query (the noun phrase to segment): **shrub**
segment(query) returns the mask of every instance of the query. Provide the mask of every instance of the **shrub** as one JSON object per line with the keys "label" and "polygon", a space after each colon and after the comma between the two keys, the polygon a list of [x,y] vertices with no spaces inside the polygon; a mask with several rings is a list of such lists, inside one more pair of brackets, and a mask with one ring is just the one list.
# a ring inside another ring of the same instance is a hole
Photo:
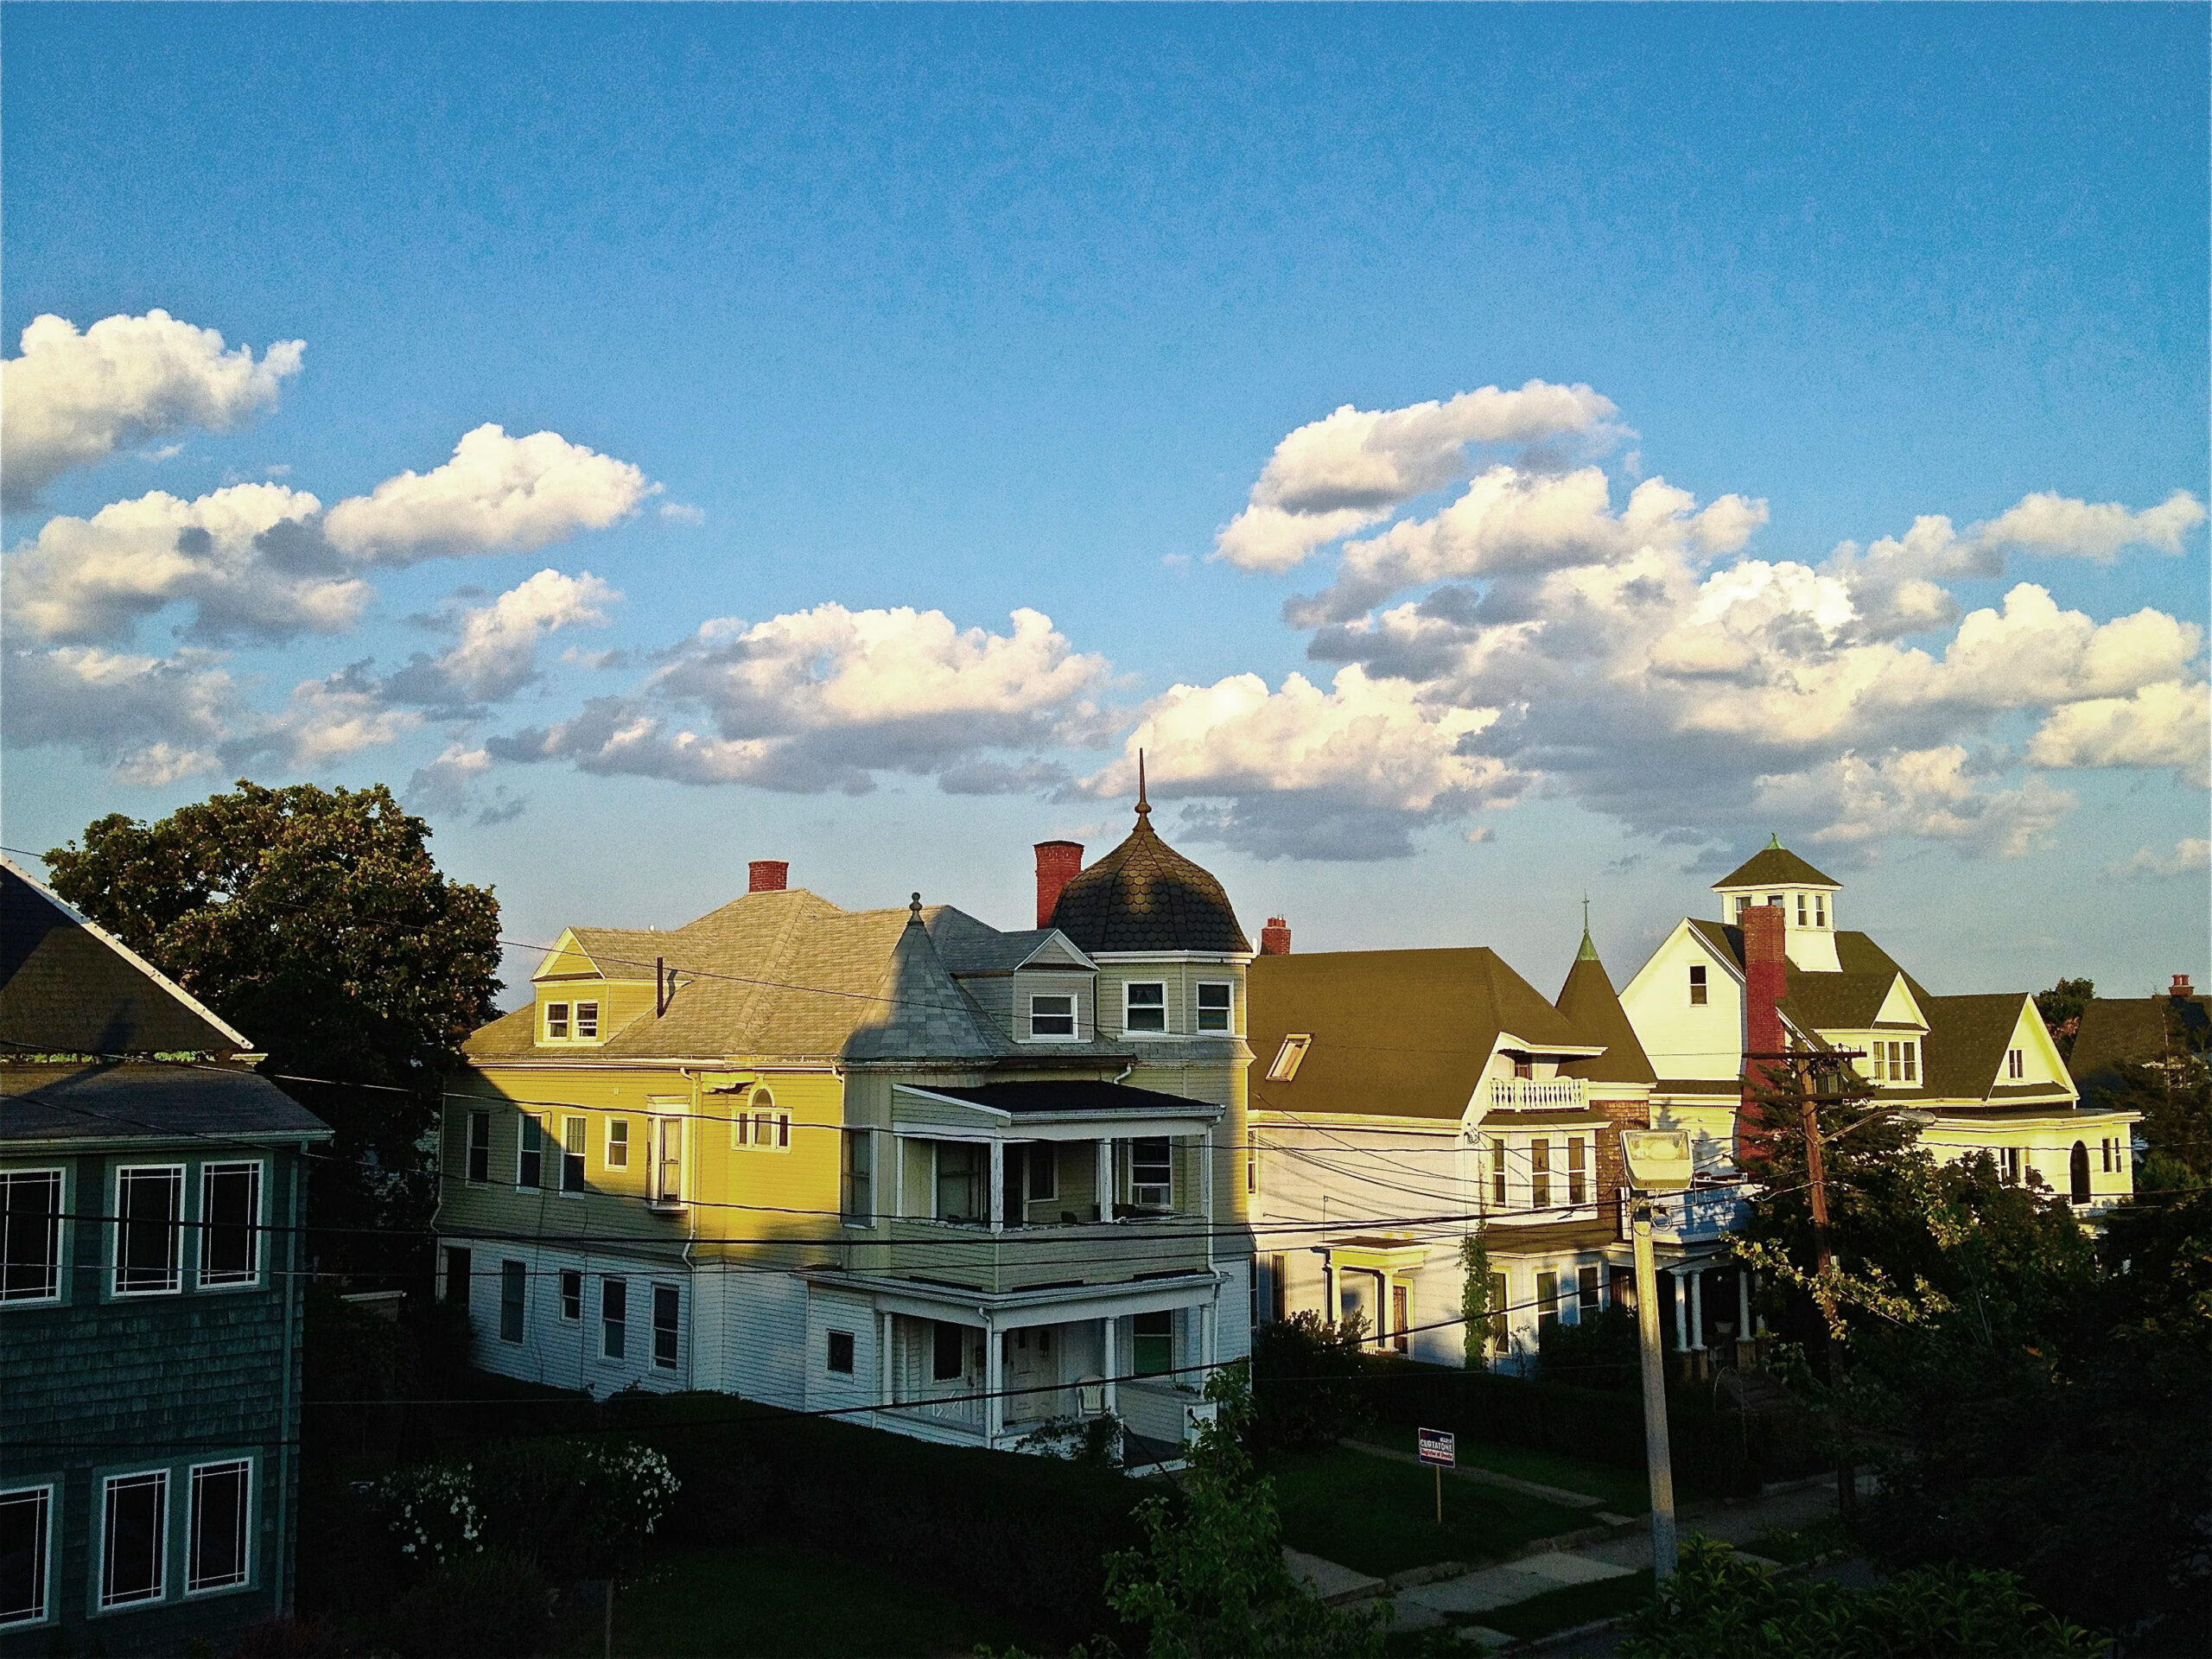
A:
{"label": "shrub", "polygon": [[404,1655],[431,1656],[465,1654],[501,1659],[524,1659],[542,1650],[550,1636],[550,1586],[534,1563],[512,1551],[493,1549],[467,1556],[440,1567],[393,1605],[387,1624],[391,1643]]}
{"label": "shrub", "polygon": [[388,1528],[397,1541],[399,1552],[411,1564],[435,1567],[483,1550],[483,1516],[474,1497],[472,1471],[467,1464],[432,1464],[402,1469],[376,1484],[375,1496],[386,1514]]}
{"label": "shrub", "polygon": [[1913,1569],[1862,1589],[1816,1580],[1777,1580],[1723,1544],[1693,1535],[1683,1547],[1679,1571],[1658,1598],[1630,1618],[1624,1659],[1704,1659],[1723,1653],[1733,1659],[2087,1659],[2104,1650],[2106,1641],[2056,1618],[2029,1599],[2013,1575],[1950,1565]]}
{"label": "shrub", "polygon": [[1250,1434],[1255,1447],[1291,1449],[1332,1445],[1372,1419],[1375,1413],[1366,1382],[1367,1359],[1361,1350],[1364,1323],[1357,1317],[1332,1324],[1312,1311],[1301,1311],[1259,1328],[1254,1334],[1250,1365],[1254,1414]]}
{"label": "shrub", "polygon": [[1635,1311],[1618,1302],[1594,1315],[1586,1312],[1578,1324],[1548,1323],[1540,1331],[1538,1370],[1542,1381],[1611,1393],[1634,1393],[1640,1389],[1641,1367]]}
{"label": "shrub", "polygon": [[483,1449],[473,1467],[473,1490],[482,1511],[486,1541],[529,1558],[558,1582],[604,1574],[607,1567],[634,1559],[654,1535],[677,1496],[677,1482],[663,1454],[632,1440],[601,1442],[565,1437],[505,1441]]}

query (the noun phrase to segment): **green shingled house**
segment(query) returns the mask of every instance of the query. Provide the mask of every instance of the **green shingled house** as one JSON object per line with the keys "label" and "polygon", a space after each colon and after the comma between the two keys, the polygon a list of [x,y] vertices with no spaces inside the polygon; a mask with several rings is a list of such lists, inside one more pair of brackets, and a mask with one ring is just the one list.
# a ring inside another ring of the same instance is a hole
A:
{"label": "green shingled house", "polygon": [[220,1648],[234,1631],[289,1607],[293,1574],[302,1306],[297,1262],[304,1155],[330,1132],[274,1084],[251,1072],[246,1039],[16,867],[0,861],[0,1649],[175,1653],[199,1637]]}

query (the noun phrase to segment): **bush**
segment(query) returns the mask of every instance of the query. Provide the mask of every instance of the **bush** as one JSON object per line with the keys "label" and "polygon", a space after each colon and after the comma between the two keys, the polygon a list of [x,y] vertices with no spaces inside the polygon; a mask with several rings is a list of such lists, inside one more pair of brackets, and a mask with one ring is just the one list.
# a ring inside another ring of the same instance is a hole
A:
{"label": "bush", "polygon": [[1641,1365],[1635,1311],[1617,1302],[1594,1315],[1586,1312],[1578,1324],[1548,1323],[1540,1331],[1538,1372],[1543,1382],[1611,1393],[1637,1393],[1641,1385]]}
{"label": "bush", "polygon": [[467,1465],[421,1465],[397,1471],[377,1484],[373,1495],[402,1556],[411,1565],[435,1567],[478,1554],[484,1548],[482,1513],[475,1497],[471,1468]]}
{"label": "bush", "polygon": [[1332,1324],[1308,1310],[1261,1326],[1253,1336],[1250,1367],[1254,1413],[1250,1438],[1257,1449],[1293,1449],[1325,1446],[1344,1437],[1374,1418],[1367,1357],[1363,1351],[1363,1322],[1357,1317]]}
{"label": "bush", "polygon": [[632,1560],[645,1548],[670,1509],[678,1487],[665,1458],[654,1450],[629,1440],[602,1442],[566,1437],[502,1442],[483,1449],[474,1462],[472,1487],[483,1512],[486,1541],[531,1560],[558,1583],[605,1573],[607,1568]]}
{"label": "bush", "polygon": [[493,1549],[459,1559],[436,1569],[392,1605],[387,1624],[390,1641],[403,1655],[433,1656],[467,1654],[499,1659],[524,1659],[542,1650],[550,1637],[550,1586],[535,1564],[512,1551]]}
{"label": "bush", "polygon": [[1679,1571],[1658,1598],[1629,1618],[1624,1659],[1707,1659],[1723,1653],[1733,1659],[2088,1659],[2105,1649],[2106,1641],[2052,1616],[2029,1598],[2012,1574],[1950,1565],[1916,1568],[1859,1590],[1816,1580],[1777,1580],[1723,1544],[1693,1535],[1683,1547]]}

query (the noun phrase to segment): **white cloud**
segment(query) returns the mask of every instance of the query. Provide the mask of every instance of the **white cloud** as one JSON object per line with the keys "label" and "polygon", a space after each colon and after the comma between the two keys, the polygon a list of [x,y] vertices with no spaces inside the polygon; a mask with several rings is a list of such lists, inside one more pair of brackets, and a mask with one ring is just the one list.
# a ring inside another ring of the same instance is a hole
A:
{"label": "white cloud", "polygon": [[2018,789],[1981,789],[1974,781],[1969,751],[1956,744],[1867,758],[1852,753],[1801,772],[1758,779],[1753,809],[1776,821],[1818,826],[1808,837],[1816,844],[1861,844],[1904,836],[1960,844],[1973,851],[2011,858],[2028,853],[2075,807],[2075,798],[2032,775]]}
{"label": "white cloud", "polygon": [[706,516],[702,509],[694,505],[674,502],[663,503],[658,510],[658,516],[663,519],[694,526],[703,524]]}
{"label": "white cloud", "polygon": [[385,746],[421,724],[423,716],[413,710],[391,707],[377,684],[360,664],[320,679],[303,682],[294,687],[288,709],[260,726],[257,747],[278,754],[296,768],[305,772],[365,749]]}
{"label": "white cloud", "polygon": [[70,321],[51,314],[36,316],[22,333],[19,356],[0,363],[0,404],[5,407],[5,434],[0,434],[0,467],[9,505],[29,503],[48,482],[69,469],[99,462],[124,443],[185,428],[226,429],[276,403],[281,381],[299,370],[304,346],[301,340],[274,342],[257,363],[249,346],[226,351],[220,333],[178,321],[163,310],[153,309],[142,317],[118,315],[97,321],[81,334]]}
{"label": "white cloud", "polygon": [[1506,442],[1529,443],[1568,435],[1609,435],[1615,405],[1586,385],[1561,386],[1532,379],[1516,391],[1489,385],[1440,403],[1431,401],[1391,410],[1360,410],[1348,404],[1288,434],[1278,445],[1250,492],[1248,505],[1217,537],[1217,556],[1242,569],[1276,572],[1292,568],[1317,548],[1383,518],[1407,501],[1463,477],[1468,444]]}
{"label": "white cloud", "polygon": [[2119,879],[2170,877],[2204,871],[2212,867],[2212,840],[2199,838],[2179,838],[2170,853],[2162,853],[2150,847],[2140,848],[2130,859],[2107,866],[2107,874]]}
{"label": "white cloud", "polygon": [[11,557],[5,599],[10,624],[37,639],[80,641],[127,639],[138,619],[177,601],[195,607],[194,635],[213,639],[243,634],[276,638],[301,632],[334,632],[353,627],[371,595],[365,582],[333,569],[313,522],[321,505],[314,495],[276,485],[240,483],[188,502],[162,491],[104,507],[89,519],[57,515]]}
{"label": "white cloud", "polygon": [[2030,762],[2048,768],[2175,768],[2200,788],[2212,782],[2212,761],[2208,761],[2208,749],[2212,749],[2212,694],[2205,683],[2176,680],[2139,686],[2128,695],[2069,702],[2053,709],[2028,742]]}
{"label": "white cloud", "polygon": [[573,443],[549,430],[515,439],[489,423],[462,435],[449,461],[424,474],[406,471],[378,485],[369,496],[342,499],[327,515],[326,532],[332,543],[353,560],[403,565],[431,557],[537,549],[587,529],[602,529],[629,515],[655,488],[638,467]]}
{"label": "white cloud", "polygon": [[8,746],[18,748],[53,746],[73,747],[115,768],[128,783],[165,784],[218,767],[225,744],[251,718],[231,678],[213,652],[186,652],[173,658],[110,652],[93,646],[63,646],[49,651],[10,651],[0,663],[5,677],[4,722]]}
{"label": "white cloud", "polygon": [[611,586],[588,572],[572,577],[547,568],[486,605],[464,611],[459,620],[459,637],[454,645],[435,657],[419,655],[385,684],[385,695],[392,700],[426,704],[475,704],[505,700],[537,677],[536,648],[545,635],[560,628],[606,624],[605,607],[621,597]]}
{"label": "white cloud", "polygon": [[1980,543],[2033,555],[2077,557],[2109,564],[2125,547],[2144,545],[2172,556],[2181,553],[2183,535],[2205,520],[2205,509],[2190,492],[2177,489],[2160,505],[2133,513],[2120,503],[2092,504],[2050,492],[2031,493],[1996,518],[1974,527],[1970,538]]}
{"label": "white cloud", "polygon": [[[830,604],[753,624],[729,619],[706,623],[634,696],[596,700],[569,721],[488,745],[497,759],[569,758],[588,771],[661,776],[694,783],[747,783],[795,791],[868,789],[876,772],[942,772],[993,751],[1030,750],[1089,740],[1099,719],[1087,698],[1107,676],[1103,658],[1075,652],[1040,612],[1016,609],[1008,635],[959,627],[940,610],[856,610]],[[696,731],[683,721],[685,709],[703,712],[713,729]]]}

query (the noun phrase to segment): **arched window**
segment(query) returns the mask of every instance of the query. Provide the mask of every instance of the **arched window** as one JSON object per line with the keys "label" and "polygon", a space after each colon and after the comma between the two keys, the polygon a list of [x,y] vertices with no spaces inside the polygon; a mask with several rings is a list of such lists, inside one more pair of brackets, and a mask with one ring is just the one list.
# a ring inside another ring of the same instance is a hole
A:
{"label": "arched window", "polygon": [[2091,1182],[2088,1154],[2084,1142],[2077,1141],[2073,1146],[2069,1159],[2070,1198],[2075,1204],[2087,1204],[2091,1198]]}

